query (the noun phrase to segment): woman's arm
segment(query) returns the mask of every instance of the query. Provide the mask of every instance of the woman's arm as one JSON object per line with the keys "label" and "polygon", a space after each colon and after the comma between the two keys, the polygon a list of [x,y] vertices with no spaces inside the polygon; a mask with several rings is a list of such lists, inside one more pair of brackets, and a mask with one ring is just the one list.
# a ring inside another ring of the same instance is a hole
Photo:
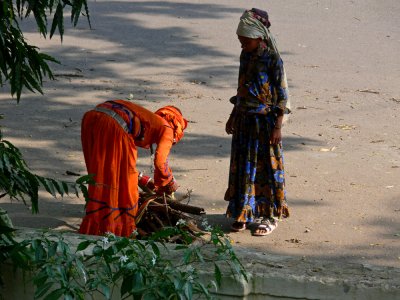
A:
{"label": "woman's arm", "polygon": [[280,110],[278,113],[274,127],[272,128],[270,140],[271,144],[275,145],[280,143],[282,139],[282,131],[281,131],[283,119],[283,111]]}
{"label": "woman's arm", "polygon": [[228,120],[226,124],[226,128],[225,129],[227,134],[233,134],[234,132],[235,127],[236,111],[236,106],[234,106]]}
{"label": "woman's arm", "polygon": [[282,131],[281,131],[283,120],[284,114],[286,110],[286,106],[288,99],[288,93],[286,77],[282,59],[279,56],[272,65],[273,66],[272,71],[272,75],[271,82],[275,91],[276,102],[275,104],[278,110],[277,115],[274,126],[271,132],[271,139],[270,137],[271,144],[275,145],[280,143],[282,139]]}
{"label": "woman's arm", "polygon": [[164,133],[157,145],[155,152],[154,163],[155,170],[154,171],[154,180],[156,188],[162,187],[167,185],[173,180],[173,176],[171,168],[169,167],[168,158],[173,142],[173,132],[171,128],[167,128]]}

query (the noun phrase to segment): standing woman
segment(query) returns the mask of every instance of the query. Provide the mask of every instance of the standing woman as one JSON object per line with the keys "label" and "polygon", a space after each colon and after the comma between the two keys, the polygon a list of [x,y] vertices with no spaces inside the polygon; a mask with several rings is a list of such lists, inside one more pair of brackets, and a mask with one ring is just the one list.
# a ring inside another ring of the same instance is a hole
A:
{"label": "standing woman", "polygon": [[153,143],[157,145],[154,160],[154,182],[156,194],[172,194],[178,187],[168,163],[168,157],[171,147],[183,137],[187,122],[183,117],[179,109],[172,106],[163,107],[154,113],[129,101],[119,100],[103,102],[84,115],[82,122],[81,135],[83,152],[88,173],[94,175],[95,184],[89,186],[89,197],[86,207],[86,215],[83,219],[79,232],[84,234],[101,235],[107,232],[115,233],[115,235],[129,237],[136,228],[135,220],[138,209],[138,172],[136,168],[137,154],[137,147],[150,148]]}
{"label": "standing woman", "polygon": [[256,236],[264,236],[272,232],[277,226],[277,219],[288,217],[289,212],[286,200],[283,158],[281,141],[282,137],[281,129],[284,114],[290,112],[287,107],[288,95],[287,82],[283,63],[273,37],[269,30],[270,25],[267,12],[254,8],[244,12],[241,18],[236,32],[242,48],[240,63],[237,95],[229,100],[235,105],[226,124],[226,133],[233,134],[228,187],[224,199],[228,201],[227,216],[233,218],[234,222],[231,227],[232,231],[241,231],[246,229],[246,224],[261,219],[261,223],[255,228],[252,234]]}

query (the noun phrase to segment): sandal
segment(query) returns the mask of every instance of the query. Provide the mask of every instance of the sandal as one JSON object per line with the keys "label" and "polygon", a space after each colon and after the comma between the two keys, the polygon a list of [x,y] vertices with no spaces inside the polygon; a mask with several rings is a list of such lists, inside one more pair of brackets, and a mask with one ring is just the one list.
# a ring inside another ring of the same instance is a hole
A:
{"label": "sandal", "polygon": [[265,236],[271,233],[278,225],[277,221],[273,219],[274,220],[263,220],[261,224],[256,227],[252,233],[253,236]]}
{"label": "sandal", "polygon": [[231,231],[236,232],[244,231],[246,228],[246,223],[242,222],[235,221],[231,226]]}

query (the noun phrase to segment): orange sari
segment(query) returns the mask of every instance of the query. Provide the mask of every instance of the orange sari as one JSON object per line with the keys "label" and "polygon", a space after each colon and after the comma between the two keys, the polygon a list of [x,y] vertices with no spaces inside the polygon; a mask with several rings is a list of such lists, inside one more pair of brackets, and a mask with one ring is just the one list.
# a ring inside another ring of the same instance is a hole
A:
{"label": "orange sari", "polygon": [[[137,154],[137,147],[149,148],[151,144],[157,144],[155,155],[155,172],[154,176],[156,186],[166,186],[172,179],[172,172],[168,165],[168,155],[173,142],[173,131],[166,121],[145,108],[123,100],[115,100],[114,103],[121,104],[132,113],[135,119],[133,123],[141,125],[142,134],[140,140],[135,140],[134,135],[125,131],[114,119],[105,113],[93,110],[86,113],[82,121],[81,137],[84,156],[88,174],[93,174],[96,184],[89,186],[89,200],[86,206],[86,215],[83,219],[79,232],[84,234],[101,235],[109,231],[115,235],[129,237],[136,228],[135,218],[138,210],[138,172],[136,168]],[[120,109],[116,109],[107,102],[97,106],[100,107],[107,107],[118,113],[123,119],[129,122],[129,116]]]}

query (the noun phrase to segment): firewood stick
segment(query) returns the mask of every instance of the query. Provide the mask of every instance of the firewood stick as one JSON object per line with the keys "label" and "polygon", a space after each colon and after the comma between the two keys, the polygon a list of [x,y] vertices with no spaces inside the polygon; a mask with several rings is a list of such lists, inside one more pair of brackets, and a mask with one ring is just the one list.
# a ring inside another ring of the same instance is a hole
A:
{"label": "firewood stick", "polygon": [[[183,204],[173,200],[170,200],[166,199],[167,204],[172,208],[176,210],[193,214],[198,215],[206,214],[203,208],[189,205]],[[159,198],[154,201],[162,204],[164,204]]]}
{"label": "firewood stick", "polygon": [[162,220],[157,216],[159,215],[153,214],[153,218],[161,225],[161,229],[163,227],[165,227],[165,225]]}

